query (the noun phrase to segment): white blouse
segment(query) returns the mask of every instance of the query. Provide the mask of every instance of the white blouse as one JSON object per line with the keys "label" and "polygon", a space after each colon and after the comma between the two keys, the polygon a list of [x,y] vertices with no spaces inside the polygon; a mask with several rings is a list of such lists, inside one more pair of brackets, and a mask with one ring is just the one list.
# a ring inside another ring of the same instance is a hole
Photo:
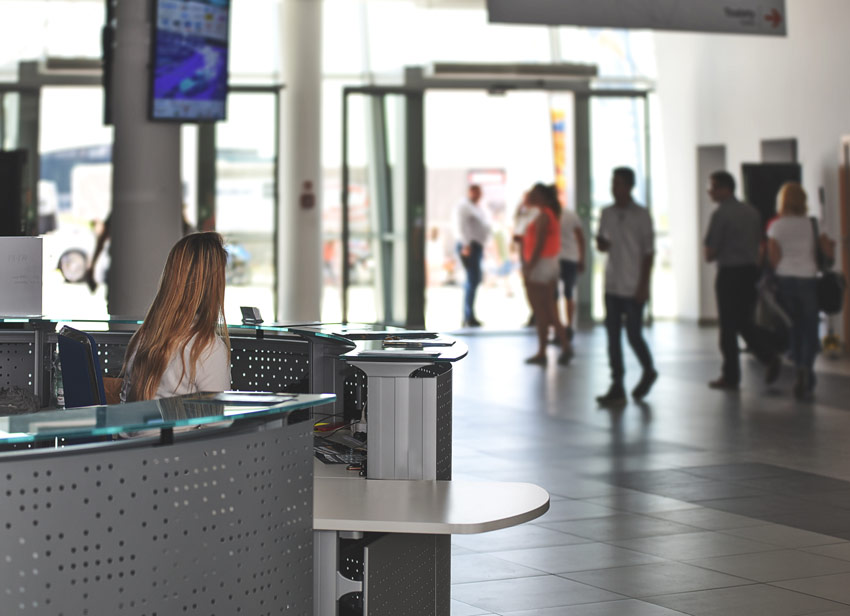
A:
{"label": "white blouse", "polygon": [[[226,343],[217,335],[213,342],[199,356],[194,380],[190,380],[189,367],[190,357],[195,338],[188,342],[183,352],[182,362],[178,352],[173,355],[162,376],[154,398],[164,398],[205,391],[216,392],[229,390],[231,386],[231,370]],[[134,356],[128,361],[121,392],[121,401],[126,402],[131,386],[132,369]],[[184,364],[186,368],[185,375],[183,368]]]}

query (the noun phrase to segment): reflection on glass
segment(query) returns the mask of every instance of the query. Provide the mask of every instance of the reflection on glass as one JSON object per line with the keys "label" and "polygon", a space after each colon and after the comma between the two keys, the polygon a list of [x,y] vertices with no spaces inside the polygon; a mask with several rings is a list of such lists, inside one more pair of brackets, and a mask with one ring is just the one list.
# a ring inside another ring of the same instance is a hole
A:
{"label": "reflection on glass", "polygon": [[0,436],[0,444],[53,440],[59,438],[71,439],[115,435],[142,435],[151,429],[176,428],[211,424],[236,419],[246,415],[290,413],[297,410],[333,402],[335,396],[331,394],[304,394],[298,395],[249,392],[225,392],[193,394],[172,398],[105,406],[96,406],[0,417]]}

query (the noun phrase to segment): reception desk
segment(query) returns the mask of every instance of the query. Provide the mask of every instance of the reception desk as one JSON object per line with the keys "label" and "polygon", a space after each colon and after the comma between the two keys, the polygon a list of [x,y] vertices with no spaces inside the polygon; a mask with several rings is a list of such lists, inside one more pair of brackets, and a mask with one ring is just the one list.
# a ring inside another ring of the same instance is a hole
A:
{"label": "reception desk", "polygon": [[0,506],[0,580],[4,614],[139,616],[182,614],[231,615],[311,614],[312,606],[313,461],[312,414],[333,407],[333,395],[301,395],[266,397],[233,394],[188,396],[122,405],[63,410],[0,418],[0,472],[3,496]]}
{"label": "reception desk", "polygon": [[[464,343],[432,333],[340,325],[306,325],[230,327],[232,388],[244,392],[285,392],[295,397],[265,407],[259,397],[251,410],[242,405],[234,414],[192,410],[197,402],[189,399],[43,412],[0,421],[7,433],[0,445],[0,477],[6,470],[4,518],[12,520],[1,540],[13,557],[4,564],[5,593],[21,613],[66,614],[269,614],[450,616],[451,534],[487,532],[531,520],[548,510],[549,495],[537,485],[452,481],[452,366],[468,354]],[[4,378],[31,389],[45,405],[54,405],[56,321],[37,320],[8,323],[0,332],[0,387]],[[366,421],[368,452],[365,479],[339,465],[314,463],[312,423],[320,418],[326,423]],[[93,334],[105,375],[117,377],[136,322],[73,324]]]}

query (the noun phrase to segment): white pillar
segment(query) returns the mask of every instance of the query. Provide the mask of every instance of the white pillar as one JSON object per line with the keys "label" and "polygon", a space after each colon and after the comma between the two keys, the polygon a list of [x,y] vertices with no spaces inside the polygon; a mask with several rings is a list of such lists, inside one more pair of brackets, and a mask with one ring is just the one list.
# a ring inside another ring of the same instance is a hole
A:
{"label": "white pillar", "polygon": [[[281,27],[283,80],[286,87],[282,94],[281,111],[280,178],[280,209],[278,239],[278,320],[284,322],[301,322],[319,320],[321,312],[322,273],[321,196],[321,56],[322,0],[284,0],[281,13]],[[304,190],[307,182],[312,190]]]}
{"label": "white pillar", "polygon": [[152,0],[117,1],[117,28],[112,79],[114,135],[112,159],[113,164],[112,212],[110,225],[111,245],[110,249],[111,263],[108,278],[108,310],[112,316],[143,317],[156,292],[160,275],[169,250],[181,235],[180,125],[175,123],[149,122],[148,117],[149,76]]}

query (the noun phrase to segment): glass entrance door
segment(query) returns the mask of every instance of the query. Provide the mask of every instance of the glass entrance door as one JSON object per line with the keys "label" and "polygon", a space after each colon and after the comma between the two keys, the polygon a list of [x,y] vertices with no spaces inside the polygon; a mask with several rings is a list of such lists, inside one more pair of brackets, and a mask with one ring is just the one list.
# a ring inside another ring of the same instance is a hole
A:
{"label": "glass entrance door", "polygon": [[[588,162],[577,171],[579,184],[585,183],[585,195],[582,213],[589,231],[589,244],[592,256],[591,276],[588,284],[591,298],[589,315],[596,322],[604,320],[604,282],[605,256],[597,252],[594,239],[602,209],[613,202],[610,189],[613,168],[629,167],[635,171],[636,183],[633,194],[635,201],[649,209],[654,221],[656,252],[648,318],[675,315],[673,279],[670,252],[669,219],[665,208],[656,207],[652,200],[649,121],[650,114],[648,93],[596,92],[583,98],[586,106],[584,156]],[[581,163],[582,152],[578,151],[577,158]]]}
{"label": "glass entrance door", "polygon": [[341,265],[341,319],[345,322],[366,322],[419,328],[424,326],[424,172],[422,130],[422,93],[389,88],[364,87],[344,89],[343,155],[341,185],[342,200],[341,225],[338,246],[332,229],[326,230],[325,247],[326,263],[332,263],[338,251]]}

